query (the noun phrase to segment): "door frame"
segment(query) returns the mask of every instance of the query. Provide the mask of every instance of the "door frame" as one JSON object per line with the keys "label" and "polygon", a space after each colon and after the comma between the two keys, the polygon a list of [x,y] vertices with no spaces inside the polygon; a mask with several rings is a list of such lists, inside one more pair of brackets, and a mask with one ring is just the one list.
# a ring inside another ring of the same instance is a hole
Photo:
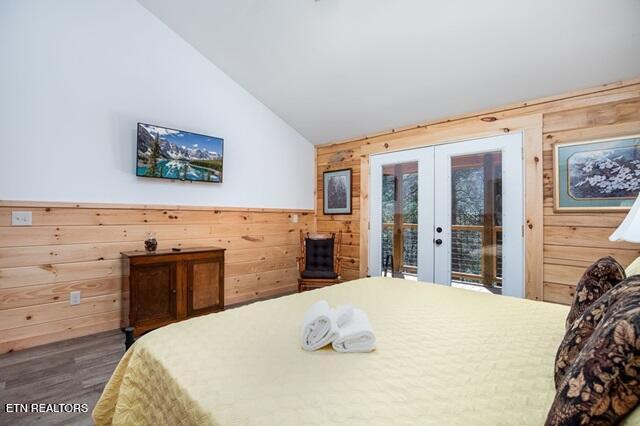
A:
{"label": "door frame", "polygon": [[422,125],[411,128],[397,130],[357,141],[357,148],[353,148],[354,156],[359,154],[360,160],[358,170],[362,171],[360,175],[359,214],[358,263],[357,276],[363,278],[368,276],[369,187],[369,157],[374,154],[404,150],[463,140],[494,136],[514,132],[523,132],[525,204],[525,298],[533,300],[543,300],[543,278],[544,274],[543,253],[544,183],[543,158],[543,113],[535,112],[514,116],[505,115],[491,116],[475,116],[436,125]]}
{"label": "door frame", "polygon": [[[460,155],[469,155],[500,151],[502,155],[502,178],[509,185],[502,185],[502,215],[503,241],[502,248],[503,280],[502,295],[524,298],[524,279],[525,275],[524,260],[524,203],[525,197],[523,155],[523,136],[520,132],[504,135],[474,139],[435,146],[435,176],[445,180],[444,184],[437,184],[435,191],[435,201],[448,203],[448,208],[434,207],[435,225],[443,228],[442,243],[435,250],[434,263],[449,265],[445,268],[438,268],[435,272],[434,283],[451,285],[451,199],[452,195],[451,182],[451,158]],[[515,186],[520,188],[520,193],[505,192],[505,188]]]}
{"label": "door frame", "polygon": [[[382,201],[382,166],[412,162],[418,162],[418,200],[426,200],[427,205],[432,205],[434,198],[433,185],[429,185],[429,174],[423,171],[434,169],[434,160],[433,147],[427,147],[370,156],[370,185],[371,191],[369,209],[374,205],[380,205]],[[429,230],[433,231],[433,216],[428,210],[418,208],[418,246],[425,249],[418,252],[417,265],[417,271],[418,279],[422,281],[433,281],[433,244],[428,244]],[[374,259],[381,260],[381,239],[369,239],[368,267],[369,273],[377,276],[381,276],[381,264]],[[381,210],[375,211],[369,210],[370,224],[368,234],[375,232],[382,236]]]}
{"label": "door frame", "polygon": [[535,113],[527,115],[483,121],[479,124],[470,123],[466,126],[433,130],[426,126],[387,136],[375,141],[364,143],[360,149],[360,202],[359,277],[370,276],[368,272],[370,212],[369,204],[370,188],[370,160],[373,155],[393,152],[501,135],[512,132],[521,132],[523,136],[524,200],[524,269],[525,273],[524,282],[525,298],[533,300],[543,300],[543,228],[544,204],[539,201],[543,199],[544,188],[542,156],[543,145],[542,136],[542,114]]}

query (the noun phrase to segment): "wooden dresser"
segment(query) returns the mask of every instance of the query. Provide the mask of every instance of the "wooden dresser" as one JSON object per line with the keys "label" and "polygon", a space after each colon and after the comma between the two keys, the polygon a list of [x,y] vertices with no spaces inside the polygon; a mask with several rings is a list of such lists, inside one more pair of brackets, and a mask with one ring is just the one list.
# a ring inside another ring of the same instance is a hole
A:
{"label": "wooden dresser", "polygon": [[133,335],[138,336],[150,330],[195,316],[224,310],[224,248],[206,247],[203,248],[185,248],[180,251],[160,250],[148,253],[144,251],[130,251],[121,253],[129,262],[129,309],[128,320],[129,326],[134,328]]}

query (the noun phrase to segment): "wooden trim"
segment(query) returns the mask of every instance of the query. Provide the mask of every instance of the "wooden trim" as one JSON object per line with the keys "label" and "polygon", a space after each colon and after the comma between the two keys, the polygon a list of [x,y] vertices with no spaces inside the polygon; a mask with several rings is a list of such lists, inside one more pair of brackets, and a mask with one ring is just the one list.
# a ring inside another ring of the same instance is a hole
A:
{"label": "wooden trim", "polygon": [[342,231],[339,231],[336,238],[335,243],[334,249],[335,251],[334,270],[337,274],[339,278],[341,273],[342,258],[341,254],[342,244]]}
{"label": "wooden trim", "polygon": [[370,174],[369,155],[361,156],[360,165],[360,220],[359,227],[360,231],[359,242],[359,277],[363,278],[368,275],[368,257],[369,229],[370,225],[369,216],[369,182]]}
{"label": "wooden trim", "polygon": [[419,124],[398,128],[386,130],[375,133],[315,145],[316,149],[322,148],[375,138],[388,135],[397,135],[400,133],[421,128],[448,123],[453,123],[467,119],[499,114],[511,111],[516,111],[525,108],[545,105],[582,97],[608,91],[615,89],[628,87],[640,84],[640,76],[632,78],[604,84],[597,86],[552,96],[538,98],[528,101],[509,104],[501,107],[482,110],[467,114],[456,115],[443,119],[439,119],[423,122]]}
{"label": "wooden trim", "polygon": [[539,126],[525,130],[523,135],[524,179],[524,196],[525,208],[524,215],[525,263],[525,297],[534,300],[543,300],[543,224],[544,210],[542,201],[544,180],[543,171],[542,120],[542,115],[538,115]]}
{"label": "wooden trim", "polygon": [[[318,164],[318,150],[316,146],[314,146],[314,150],[315,154],[314,159],[314,201],[313,210],[314,216],[313,227],[312,231],[315,232],[317,229],[317,222],[319,213],[318,208],[318,204],[317,199],[318,201],[319,191],[318,184],[319,176],[317,176]],[[322,205],[324,208],[324,198],[322,201]]]}
{"label": "wooden trim", "polygon": [[522,131],[524,129],[534,127],[539,124],[539,113],[499,119],[488,123],[477,119],[460,122],[455,125],[448,123],[436,126],[418,128],[404,133],[400,136],[396,135],[384,136],[364,141],[361,150],[362,154],[373,154],[384,153],[436,145],[453,143],[502,135],[506,133]]}
{"label": "wooden trim", "polygon": [[151,204],[100,203],[78,203],[68,202],[46,201],[8,200],[0,200],[0,207],[33,208],[62,208],[85,209],[115,209],[138,210],[176,210],[180,211],[189,210],[237,211],[244,212],[264,212],[285,213],[289,212],[306,213],[314,213],[315,209],[291,208],[250,208],[225,206],[223,207],[198,205],[173,205]]}

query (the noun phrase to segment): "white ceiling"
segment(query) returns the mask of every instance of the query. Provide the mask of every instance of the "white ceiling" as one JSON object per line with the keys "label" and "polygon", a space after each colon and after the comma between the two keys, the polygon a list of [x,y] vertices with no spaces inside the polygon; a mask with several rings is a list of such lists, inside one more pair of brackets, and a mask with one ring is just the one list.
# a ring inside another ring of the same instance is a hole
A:
{"label": "white ceiling", "polygon": [[147,8],[225,72],[313,143],[323,143],[540,97],[633,77],[640,76],[640,0],[443,0],[180,0],[138,0]]}

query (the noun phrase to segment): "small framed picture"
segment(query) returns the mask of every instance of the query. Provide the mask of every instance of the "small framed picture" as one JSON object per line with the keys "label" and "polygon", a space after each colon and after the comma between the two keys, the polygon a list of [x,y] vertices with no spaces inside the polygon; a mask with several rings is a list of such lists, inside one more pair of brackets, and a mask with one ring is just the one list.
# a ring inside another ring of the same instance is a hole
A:
{"label": "small framed picture", "polygon": [[323,191],[324,195],[323,212],[325,215],[352,214],[352,202],[351,198],[352,190],[352,168],[332,171],[324,172],[323,177]]}
{"label": "small framed picture", "polygon": [[628,211],[640,191],[640,135],[578,142],[556,143],[553,147],[554,187],[554,209],[559,212],[610,211]]}

